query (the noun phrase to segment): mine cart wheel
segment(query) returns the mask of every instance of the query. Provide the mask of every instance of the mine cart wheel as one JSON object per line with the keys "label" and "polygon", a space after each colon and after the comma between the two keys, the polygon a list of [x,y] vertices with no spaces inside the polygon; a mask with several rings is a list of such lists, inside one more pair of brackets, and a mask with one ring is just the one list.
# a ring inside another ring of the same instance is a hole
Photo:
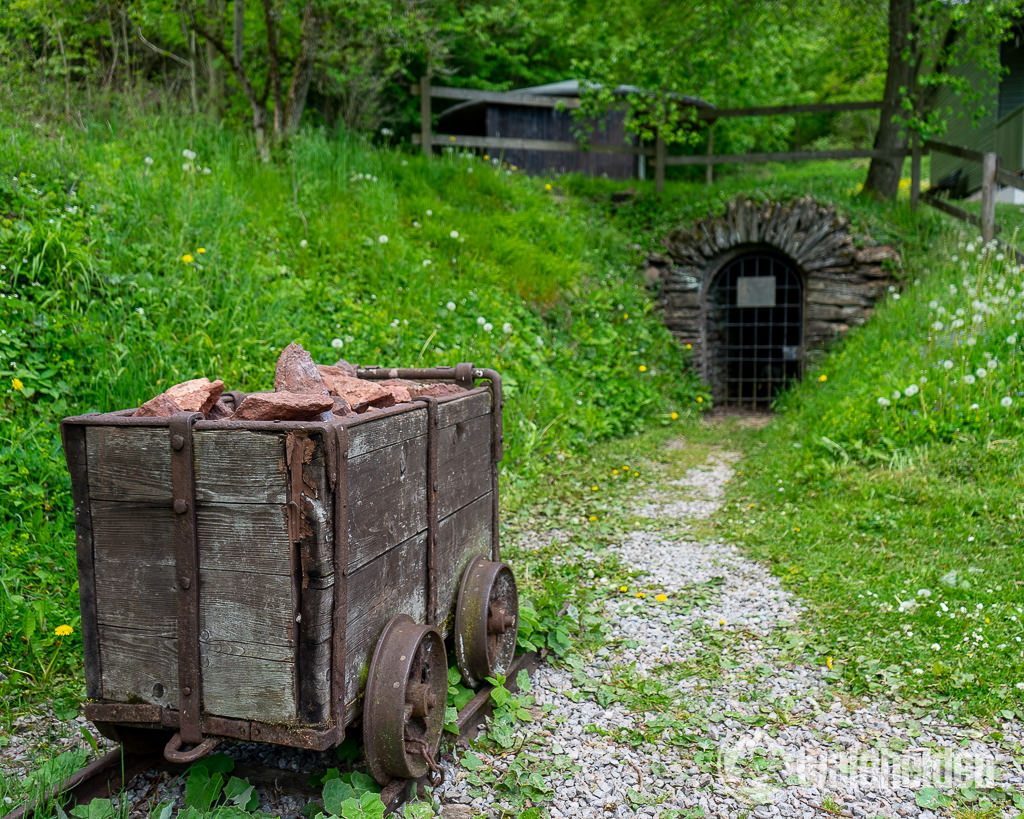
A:
{"label": "mine cart wheel", "polygon": [[396,778],[418,779],[430,772],[439,773],[435,759],[440,743],[444,722],[447,694],[447,662],[443,638],[435,627],[416,624],[408,615],[400,614],[391,620],[380,635],[369,669],[365,692],[363,711],[364,751],[371,774],[381,786]]}
{"label": "mine cart wheel", "polygon": [[128,753],[141,754],[162,753],[163,749],[173,732],[162,728],[137,727],[105,722],[95,722],[94,724],[101,735],[122,745]]}
{"label": "mine cart wheel", "polygon": [[457,603],[454,634],[457,664],[464,683],[474,689],[486,678],[506,673],[516,649],[519,615],[517,585],[512,571],[506,564],[489,561],[479,555],[471,560],[463,575]]}

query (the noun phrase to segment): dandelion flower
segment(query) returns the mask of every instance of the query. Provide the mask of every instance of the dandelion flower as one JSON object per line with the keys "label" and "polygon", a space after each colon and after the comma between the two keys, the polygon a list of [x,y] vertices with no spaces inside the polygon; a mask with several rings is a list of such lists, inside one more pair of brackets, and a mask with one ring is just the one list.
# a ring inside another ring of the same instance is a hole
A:
{"label": "dandelion flower", "polygon": [[645,599],[646,595],[644,592],[637,592],[635,595],[636,598],[641,599]]}
{"label": "dandelion flower", "polygon": [[703,403],[703,397],[699,396],[696,399],[697,403]]}
{"label": "dandelion flower", "polygon": [[424,259],[422,262],[422,266],[424,267],[428,267],[432,264],[432,260],[428,259]]}
{"label": "dandelion flower", "polygon": [[591,490],[594,491],[598,491],[599,489],[600,488],[596,485],[592,485]]}
{"label": "dandelion flower", "polygon": [[197,155],[194,151],[186,148],[182,152],[182,156],[188,160],[192,161],[196,159]]}
{"label": "dandelion flower", "polygon": [[639,372],[643,373],[647,371],[647,369],[646,365],[641,364],[638,368]]}
{"label": "dandelion flower", "polygon": [[459,237],[459,233],[458,231],[454,229],[450,231],[449,236],[454,239],[460,238]]}
{"label": "dandelion flower", "polygon": [[970,374],[964,375],[964,383],[970,385],[974,384],[976,380],[974,375]]}
{"label": "dandelion flower", "polygon": [[668,598],[666,594],[662,593],[663,594],[659,594],[655,597],[656,601],[661,602],[666,602]]}
{"label": "dandelion flower", "polygon": [[1009,408],[1013,402],[1011,396],[1004,396],[1000,401],[1001,406],[1005,408]]}
{"label": "dandelion flower", "polygon": [[985,368],[978,368],[975,373],[978,378],[982,378],[986,377],[988,373]]}
{"label": "dandelion flower", "polygon": [[911,397],[919,392],[919,387],[915,384],[911,384],[905,388],[904,393],[906,396]]}
{"label": "dandelion flower", "polygon": [[194,258],[191,254],[187,253],[181,257],[181,261],[187,264],[190,264],[194,262]]}
{"label": "dandelion flower", "polygon": [[204,254],[207,252],[206,251],[205,247],[199,247],[196,252],[199,254]]}
{"label": "dandelion flower", "polygon": [[479,316],[476,321],[478,325],[482,326],[487,322],[485,318],[481,316]]}
{"label": "dandelion flower", "polygon": [[829,655],[826,659],[826,665],[829,670],[833,670],[833,657]]}
{"label": "dandelion flower", "polygon": [[493,324],[489,322],[485,322],[483,326],[483,330],[488,333],[492,332],[493,328]]}
{"label": "dandelion flower", "polygon": [[341,338],[334,338],[331,342],[332,348],[337,349],[341,349],[344,343]]}
{"label": "dandelion flower", "polygon": [[823,374],[819,376],[818,381],[821,382],[825,382],[829,379],[828,378],[826,374]]}
{"label": "dandelion flower", "polygon": [[446,309],[450,311],[454,311],[456,308],[456,304],[452,301],[448,301],[446,305]]}
{"label": "dandelion flower", "polygon": [[388,243],[389,239],[390,238],[386,235],[381,234],[378,238],[378,243],[383,244],[384,244]]}
{"label": "dandelion flower", "polygon": [[302,239],[299,243],[300,248],[304,249],[308,247],[308,240],[306,239]]}
{"label": "dandelion flower", "polygon": [[507,322],[502,325],[502,332],[506,334],[511,334],[513,331],[513,327],[511,323]]}
{"label": "dandelion flower", "polygon": [[66,624],[63,624],[56,627],[55,631],[55,635],[59,637],[64,637],[72,635],[73,630],[71,626]]}
{"label": "dandelion flower", "polygon": [[16,391],[22,391],[24,388],[24,384],[19,378],[15,377],[11,379],[12,388]]}
{"label": "dandelion flower", "polygon": [[597,520],[597,516],[595,515],[590,515],[588,518],[588,520],[592,522]]}
{"label": "dandelion flower", "polygon": [[619,591],[624,593],[628,591],[628,586],[623,585],[619,587]]}
{"label": "dandelion flower", "polygon": [[884,397],[880,397],[876,400],[878,404],[883,407],[887,407],[891,404],[890,400]]}
{"label": "dandelion flower", "polygon": [[672,421],[677,420],[679,416],[677,412],[673,411],[674,412],[671,412],[669,416]]}
{"label": "dandelion flower", "polygon": [[143,161],[146,165],[151,166],[154,162],[153,158],[150,156],[146,156]]}
{"label": "dandelion flower", "polygon": [[685,345],[685,349],[687,350],[691,350],[692,349],[692,345],[688,343],[688,344]]}
{"label": "dandelion flower", "polygon": [[545,190],[549,191],[552,189],[552,185],[550,183],[546,183],[545,186]]}

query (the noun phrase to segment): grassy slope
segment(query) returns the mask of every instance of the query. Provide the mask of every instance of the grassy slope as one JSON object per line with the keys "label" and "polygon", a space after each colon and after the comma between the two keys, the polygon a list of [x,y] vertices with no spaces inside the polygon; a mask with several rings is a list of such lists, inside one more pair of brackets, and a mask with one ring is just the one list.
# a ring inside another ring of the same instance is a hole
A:
{"label": "grassy slope", "polygon": [[[277,164],[259,166],[244,138],[200,122],[115,117],[81,131],[0,121],[0,165],[9,170],[0,181],[0,379],[0,651],[6,719],[23,703],[59,697],[74,707],[81,693],[71,498],[56,423],[66,414],[134,406],[175,381],[202,375],[222,378],[230,388],[254,390],[271,386],[276,355],[289,341],[298,340],[320,361],[333,362],[340,353],[355,362],[428,366],[470,360],[502,370],[507,391],[505,485],[510,488],[543,472],[547,459],[568,457],[601,439],[624,434],[651,417],[695,411],[700,385],[680,372],[683,358],[653,312],[628,241],[540,180],[523,178],[476,158],[448,154],[434,160],[374,149],[357,138],[312,132],[301,135]],[[62,644],[53,630],[65,622],[76,629]]]}

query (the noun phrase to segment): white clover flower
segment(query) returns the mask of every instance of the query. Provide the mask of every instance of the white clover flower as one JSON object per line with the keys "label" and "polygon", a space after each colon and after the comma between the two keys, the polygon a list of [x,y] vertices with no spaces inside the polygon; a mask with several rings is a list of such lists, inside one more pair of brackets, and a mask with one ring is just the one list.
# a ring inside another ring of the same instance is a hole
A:
{"label": "white clover flower", "polygon": [[891,404],[890,400],[884,397],[880,397],[876,400],[878,404],[883,407],[887,407]]}
{"label": "white clover flower", "polygon": [[428,267],[432,264],[432,260],[430,259],[425,259],[421,262],[423,267]]}
{"label": "white clover flower", "polygon": [[502,332],[506,334],[511,334],[513,331],[513,327],[511,323],[507,322],[502,325]]}
{"label": "white clover flower", "polygon": [[456,308],[456,304],[452,301],[448,301],[446,305],[446,308],[450,311],[454,311]]}
{"label": "white clover flower", "polygon": [[186,148],[182,152],[182,156],[188,160],[192,161],[196,159],[197,155],[194,151]]}
{"label": "white clover flower", "polygon": [[387,244],[390,238],[386,235],[382,234],[378,237],[378,243],[383,244]]}
{"label": "white clover flower", "polygon": [[1000,401],[1001,406],[1005,408],[1009,408],[1013,402],[1012,398],[1009,396],[1004,396]]}
{"label": "white clover flower", "polygon": [[482,326],[486,323],[486,319],[484,317],[480,316],[476,319],[477,324],[481,326]]}
{"label": "white clover flower", "polygon": [[976,403],[970,405],[969,409],[975,411],[979,409],[979,405]]}
{"label": "white clover flower", "polygon": [[306,239],[302,239],[299,243],[300,248],[304,248],[308,247],[308,242]]}
{"label": "white clover flower", "polygon": [[919,392],[919,387],[915,384],[910,384],[905,388],[904,393],[907,397],[911,397]]}
{"label": "white clover flower", "polygon": [[974,375],[970,374],[966,374],[963,380],[965,384],[972,385],[974,384],[976,380]]}
{"label": "white clover flower", "polygon": [[483,324],[483,330],[486,332],[490,333],[493,329],[493,324],[489,322],[487,322]]}
{"label": "white clover flower", "polygon": [[332,348],[337,349],[341,349],[344,343],[342,339],[337,337],[332,339],[331,344]]}
{"label": "white clover flower", "polygon": [[454,229],[450,231],[449,236],[454,239],[455,239],[459,238],[459,234],[458,231]]}
{"label": "white clover flower", "polygon": [[146,156],[143,161],[148,166],[150,166],[154,164],[154,159],[150,156]]}

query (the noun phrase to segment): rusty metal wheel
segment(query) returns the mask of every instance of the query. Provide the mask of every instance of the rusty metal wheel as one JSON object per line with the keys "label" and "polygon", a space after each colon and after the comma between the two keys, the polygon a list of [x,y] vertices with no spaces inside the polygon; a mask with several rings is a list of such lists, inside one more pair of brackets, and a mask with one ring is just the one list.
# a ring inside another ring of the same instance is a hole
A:
{"label": "rusty metal wheel", "polygon": [[396,778],[415,779],[440,771],[435,762],[443,729],[447,692],[447,663],[443,639],[439,631],[432,626],[416,624],[408,615],[400,614],[390,620],[380,635],[369,669],[364,698],[363,715],[364,751],[371,774],[381,786]]}
{"label": "rusty metal wheel", "polygon": [[464,572],[457,602],[454,635],[457,664],[464,683],[470,687],[477,687],[485,678],[506,673],[514,655],[517,641],[519,612],[517,587],[513,572],[506,564],[489,561],[479,555],[471,560]]}

